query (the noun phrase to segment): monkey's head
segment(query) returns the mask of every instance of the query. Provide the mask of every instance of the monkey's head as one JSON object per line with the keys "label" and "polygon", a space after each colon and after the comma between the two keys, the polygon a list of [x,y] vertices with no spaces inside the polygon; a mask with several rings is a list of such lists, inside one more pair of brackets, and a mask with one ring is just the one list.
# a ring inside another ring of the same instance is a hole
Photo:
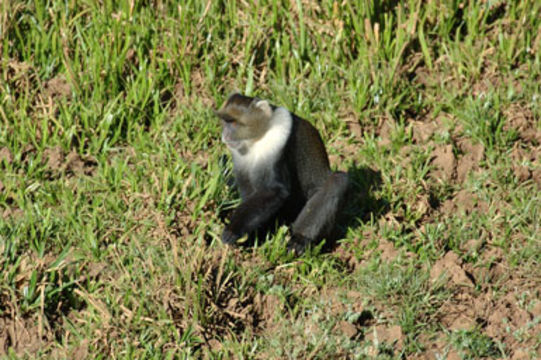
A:
{"label": "monkey's head", "polygon": [[227,145],[229,149],[243,152],[264,135],[268,129],[272,116],[273,110],[268,101],[249,97],[236,93],[229,97],[222,107],[215,113],[222,121],[222,141]]}

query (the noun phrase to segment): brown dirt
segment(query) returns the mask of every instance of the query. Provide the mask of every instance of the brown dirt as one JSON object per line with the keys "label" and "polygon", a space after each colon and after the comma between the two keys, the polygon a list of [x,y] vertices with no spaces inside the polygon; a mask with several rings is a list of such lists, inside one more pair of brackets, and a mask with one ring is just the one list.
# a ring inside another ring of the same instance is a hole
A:
{"label": "brown dirt", "polygon": [[[59,167],[62,171],[66,171],[68,174],[81,175],[93,175],[96,169],[97,161],[91,157],[82,157],[73,150],[66,156],[64,163]],[[62,155],[57,155],[60,157]]]}
{"label": "brown dirt", "polygon": [[368,330],[367,334],[366,339],[375,343],[375,345],[378,344],[385,343],[392,346],[395,351],[400,352],[403,348],[405,337],[400,326],[396,325],[392,326],[382,325],[377,325],[372,328]]}
{"label": "brown dirt", "polygon": [[59,170],[64,162],[64,156],[63,151],[61,147],[56,147],[52,148],[48,148],[43,151],[43,160],[45,161],[46,167],[49,171]]}
{"label": "brown dirt", "polygon": [[59,75],[45,82],[44,87],[42,94],[46,99],[53,99],[53,100],[61,98],[67,98],[71,96],[72,90],[71,86],[66,79],[64,75]]}
{"label": "brown dirt", "polygon": [[[473,268],[468,264],[464,264],[456,254],[449,252],[434,264],[430,274],[433,281],[440,281],[442,274],[451,280],[444,285],[453,292],[451,299],[440,307],[436,316],[440,324],[449,331],[456,331],[460,330],[471,331],[479,329],[493,340],[500,341],[506,345],[507,353],[512,358],[521,358],[521,348],[536,348],[536,334],[541,333],[541,301],[535,299],[537,284],[510,270],[506,264],[501,249],[497,248],[488,248],[483,254],[484,258],[493,265],[489,268]],[[441,354],[446,348],[437,341],[426,339],[426,348]],[[501,294],[494,293],[491,287],[485,283],[475,284],[477,278],[494,283],[501,283],[504,287]],[[515,337],[519,333],[523,333],[522,338]],[[528,307],[520,304],[533,304]]]}
{"label": "brown dirt", "polygon": [[484,159],[484,152],[485,150],[483,144],[474,144],[468,139],[461,139],[458,143],[458,149],[462,152],[463,156],[459,159],[456,171],[457,171],[457,182],[462,183],[471,171],[475,171],[479,170],[480,166],[480,162]]}
{"label": "brown dirt", "polygon": [[8,355],[8,349],[12,349],[18,356],[22,356],[25,354],[33,354],[40,349],[41,349],[49,342],[54,341],[54,335],[50,329],[39,325],[38,319],[22,319],[18,318],[5,317],[0,319],[0,357]]}
{"label": "brown dirt", "polygon": [[337,324],[334,330],[339,332],[348,338],[352,339],[356,337],[358,333],[358,329],[355,325],[343,320],[342,320],[337,323]]}
{"label": "brown dirt", "polygon": [[488,204],[484,201],[480,199],[477,195],[467,190],[461,190],[451,198],[444,201],[441,205],[439,209],[440,212],[445,215],[449,215],[457,211],[467,214],[477,211],[482,213],[488,211]]}
{"label": "brown dirt", "polygon": [[436,147],[432,153],[432,161],[431,163],[434,168],[431,174],[433,178],[441,180],[448,181],[452,179],[454,175],[455,171],[456,163],[456,159],[454,155],[452,145],[441,145]]}
{"label": "brown dirt", "polygon": [[541,130],[536,129],[536,121],[531,109],[519,103],[514,103],[504,110],[504,115],[507,119],[504,125],[504,130],[507,131],[513,130],[517,132],[522,141],[529,143],[541,144]]}
{"label": "brown dirt", "polygon": [[285,306],[283,302],[275,295],[267,295],[257,294],[254,300],[254,307],[257,313],[259,314],[262,324],[272,324],[274,319],[277,314],[284,310]]}
{"label": "brown dirt", "polygon": [[15,219],[20,217],[24,214],[22,210],[19,208],[15,206],[14,206],[6,208],[2,213],[1,216],[4,219],[11,219],[9,218]]}
{"label": "brown dirt", "polygon": [[541,169],[541,146],[539,146],[532,148],[522,143],[515,143],[511,152],[512,169],[515,177],[519,182],[523,182],[533,178],[533,181],[538,184],[541,184],[539,177]]}
{"label": "brown dirt", "polygon": [[10,150],[6,147],[2,147],[1,149],[0,147],[0,166],[2,163],[6,163],[7,165],[11,164],[13,160],[13,156]]}
{"label": "brown dirt", "polygon": [[440,280],[443,277],[448,277],[451,283],[455,285],[462,286],[473,286],[474,284],[471,278],[466,271],[462,268],[462,262],[459,258],[455,253],[450,251],[451,252],[447,252],[443,258],[435,262],[430,272],[430,277],[433,282]]}
{"label": "brown dirt", "polygon": [[410,119],[410,121],[408,122],[411,129],[412,139],[415,144],[419,145],[423,145],[429,143],[433,139],[434,135],[440,135],[451,130],[449,127],[450,122],[447,114],[439,114],[436,118],[432,119],[428,116],[423,121]]}
{"label": "brown dirt", "polygon": [[389,261],[394,260],[398,256],[398,252],[392,242],[382,239],[377,249],[380,253],[380,258],[384,261]]}
{"label": "brown dirt", "polygon": [[389,119],[382,119],[381,124],[378,129],[376,133],[380,138],[378,141],[378,145],[381,146],[387,146],[391,144],[391,137],[396,125],[393,120]]}
{"label": "brown dirt", "polygon": [[[541,301],[539,297],[539,274],[523,273],[520,266],[512,268],[507,262],[507,256],[501,248],[491,245],[492,229],[488,229],[486,233],[459,246],[465,258],[479,256],[483,265],[476,267],[462,259],[455,252],[447,251],[443,257],[435,261],[430,270],[430,280],[436,286],[442,286],[452,294],[449,300],[442,304],[434,316],[435,322],[441,325],[443,331],[434,333],[431,338],[422,336],[418,340],[425,348],[423,353],[413,358],[430,359],[437,357],[459,359],[465,355],[453,348],[447,335],[457,331],[479,331],[493,341],[504,344],[506,356],[512,359],[530,359],[541,357],[541,348],[538,335],[541,331]],[[427,190],[433,186],[430,180],[450,184],[448,198],[440,204],[432,204],[427,192],[418,196],[417,203],[408,200],[409,209],[417,209],[426,215],[435,214],[440,221],[455,215],[484,214],[499,214],[505,207],[505,193],[486,199],[474,191],[463,188],[462,184],[470,178],[479,179],[490,165],[484,145],[466,137],[460,125],[455,124],[452,128],[445,119],[431,119],[408,120],[413,143],[399,152],[403,158],[402,165],[407,167],[410,155],[415,153],[415,148],[432,148],[430,163],[432,168],[429,174]],[[541,131],[537,129],[536,120],[531,110],[522,104],[516,104],[503,111],[507,120],[504,131],[516,131],[517,137],[510,154],[501,154],[509,159],[511,165],[508,169],[518,182],[528,184],[532,182],[541,188]],[[338,247],[336,254],[350,272],[367,264],[365,260],[376,250],[383,261],[391,261],[397,258],[399,253],[392,243],[380,237],[378,247],[357,257]],[[378,127],[379,145],[391,144],[391,135],[395,128],[392,121],[386,120]],[[400,226],[401,220],[397,214],[387,214],[378,221],[388,226]],[[451,135],[450,144],[436,144],[439,135],[448,131]],[[368,335],[371,330],[385,334],[385,325],[378,325],[365,332],[367,339],[373,339],[374,335]],[[434,217],[424,216],[418,225],[421,228]],[[477,84],[476,91],[483,92],[487,83]],[[516,242],[527,240],[513,234],[510,239]],[[368,233],[366,239],[372,239],[380,234]],[[401,336],[388,336],[392,341]],[[489,78],[488,83],[500,80]],[[495,220],[494,231],[499,227]],[[375,347],[372,355],[378,355]]]}
{"label": "brown dirt", "polygon": [[439,127],[436,122],[430,122],[416,121],[414,120],[410,122],[412,129],[412,138],[415,144],[423,144],[429,141]]}
{"label": "brown dirt", "polygon": [[362,127],[359,122],[358,120],[354,119],[350,120],[346,120],[346,123],[349,131],[354,135],[356,139],[361,140],[362,138],[363,132]]}

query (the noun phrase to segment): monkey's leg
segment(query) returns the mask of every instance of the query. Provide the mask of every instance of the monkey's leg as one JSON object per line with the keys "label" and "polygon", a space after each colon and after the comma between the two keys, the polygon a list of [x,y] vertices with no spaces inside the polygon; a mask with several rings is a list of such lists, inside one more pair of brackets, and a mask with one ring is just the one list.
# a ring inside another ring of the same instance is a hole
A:
{"label": "monkey's leg", "polygon": [[269,221],[279,210],[285,201],[288,195],[286,191],[281,188],[276,190],[266,190],[258,192],[249,197],[236,208],[233,213],[229,224],[224,230],[222,236],[222,241],[227,244],[234,244],[239,238],[256,230]]}
{"label": "monkey's leg", "polygon": [[289,249],[294,251],[298,254],[304,253],[305,247],[330,235],[334,227],[336,216],[349,184],[348,175],[343,172],[336,172],[330,174],[323,186],[312,195],[293,224],[292,229],[292,238],[288,246]]}

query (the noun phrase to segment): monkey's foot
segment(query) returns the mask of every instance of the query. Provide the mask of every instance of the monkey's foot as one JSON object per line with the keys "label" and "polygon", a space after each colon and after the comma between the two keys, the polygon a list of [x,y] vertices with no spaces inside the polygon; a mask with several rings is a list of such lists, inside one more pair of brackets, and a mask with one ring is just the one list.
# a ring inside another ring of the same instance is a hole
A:
{"label": "monkey's foot", "polygon": [[291,239],[288,243],[287,248],[288,252],[291,251],[296,255],[298,256],[302,255],[306,251],[307,247],[311,242],[311,240],[310,239],[300,235],[293,235]]}
{"label": "monkey's foot", "polygon": [[239,238],[240,237],[229,230],[228,229],[224,229],[221,239],[224,244],[235,246],[236,244],[236,242]]}

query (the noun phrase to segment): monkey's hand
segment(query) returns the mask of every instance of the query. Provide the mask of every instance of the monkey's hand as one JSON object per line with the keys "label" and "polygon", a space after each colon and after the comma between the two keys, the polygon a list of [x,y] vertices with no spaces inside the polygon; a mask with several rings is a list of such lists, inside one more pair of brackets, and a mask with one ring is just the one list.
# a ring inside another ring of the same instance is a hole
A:
{"label": "monkey's hand", "polygon": [[221,239],[223,243],[234,246],[236,245],[236,241],[241,237],[234,233],[230,230],[226,228],[225,228],[222,234],[222,235]]}

